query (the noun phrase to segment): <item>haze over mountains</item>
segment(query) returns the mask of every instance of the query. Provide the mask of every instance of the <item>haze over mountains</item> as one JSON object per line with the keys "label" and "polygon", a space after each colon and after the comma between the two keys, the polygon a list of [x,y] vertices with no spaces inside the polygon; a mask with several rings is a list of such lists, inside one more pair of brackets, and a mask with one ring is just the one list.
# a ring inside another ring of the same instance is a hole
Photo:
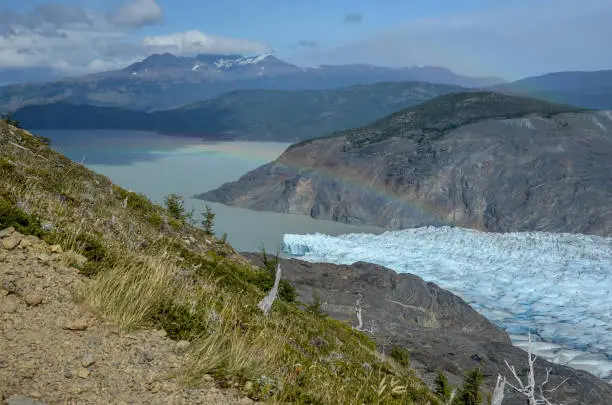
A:
{"label": "haze over mountains", "polygon": [[475,87],[490,85],[502,82],[500,78],[475,78],[458,75],[445,68],[430,66],[420,66],[405,68],[392,68],[361,64],[301,68],[278,59],[270,54],[247,57],[232,55],[198,55],[194,57],[181,57],[166,53],[152,55],[141,61],[122,69],[52,82],[11,85],[0,88],[0,111],[13,111],[25,105],[63,101],[75,104],[121,107],[142,110],[166,109],[215,97],[230,91],[248,89],[299,90],[313,90],[339,88],[348,86],[381,82],[417,81]]}
{"label": "haze over mountains", "polygon": [[500,84],[492,87],[493,90],[519,95],[525,95],[545,99],[550,101],[570,104],[595,109],[612,109],[612,70],[594,71],[557,72],[535,77],[530,77],[510,83]]}
{"label": "haze over mountains", "polygon": [[148,112],[111,107],[102,107],[69,104],[64,102],[27,106],[16,111],[14,116],[24,127],[40,129],[126,129],[204,137],[208,139],[235,139],[287,141],[292,142],[325,135],[332,132],[365,125],[401,109],[415,105],[440,95],[465,90],[459,86],[414,82],[402,82],[352,86],[338,89],[285,91],[279,90],[243,90],[230,92],[216,98],[194,103],[172,110]]}
{"label": "haze over mountains", "polygon": [[247,57],[232,55],[202,54],[192,57],[177,56],[167,53],[153,55],[122,69],[52,82],[16,84],[0,88],[0,111],[14,111],[14,115],[26,128],[45,129],[131,129],[202,137],[210,139],[233,139],[298,141],[368,124],[389,114],[449,92],[488,89],[508,94],[527,96],[593,109],[612,109],[612,71],[576,72],[561,72],[527,78],[511,83],[501,83],[503,79],[464,77],[442,67],[420,66],[405,68],[389,68],[364,64],[302,68],[283,61],[270,54]]}

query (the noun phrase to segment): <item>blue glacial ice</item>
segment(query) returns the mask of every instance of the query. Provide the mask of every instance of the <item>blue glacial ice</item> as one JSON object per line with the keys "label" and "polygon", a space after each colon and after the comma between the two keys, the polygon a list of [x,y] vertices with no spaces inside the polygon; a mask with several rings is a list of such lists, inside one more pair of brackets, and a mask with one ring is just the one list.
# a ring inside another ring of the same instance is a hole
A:
{"label": "blue glacial ice", "polygon": [[298,235],[292,234],[284,235],[284,253],[307,261],[343,264],[365,261],[385,266],[398,272],[415,274],[457,294],[490,320],[504,328],[518,347],[526,347],[526,335],[531,332],[537,339],[533,350],[548,360],[589,371],[612,382],[612,238],[582,235],[535,232],[509,233],[487,233],[469,229],[446,227],[425,227],[384,233],[379,235],[353,234],[334,236],[319,234]]}

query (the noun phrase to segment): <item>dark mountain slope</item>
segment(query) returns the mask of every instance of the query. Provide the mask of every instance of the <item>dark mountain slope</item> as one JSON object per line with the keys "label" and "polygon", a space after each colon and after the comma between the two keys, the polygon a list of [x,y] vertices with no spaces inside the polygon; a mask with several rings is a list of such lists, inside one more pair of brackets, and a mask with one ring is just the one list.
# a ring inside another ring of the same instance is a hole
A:
{"label": "dark mountain slope", "polygon": [[612,109],[612,70],[604,70],[600,71],[564,72],[551,73],[540,76],[530,77],[511,83],[496,85],[494,90],[519,95],[528,95],[556,102],[566,103],[596,109]]}
{"label": "dark mountain slope", "polygon": [[291,147],[278,159],[247,174],[237,181],[200,195],[202,199],[253,209],[304,214],[314,217],[355,224],[366,224],[392,228],[403,228],[434,224],[450,224],[492,231],[519,231],[534,230],[608,235],[612,233],[612,113],[588,111],[536,100],[484,92],[449,94],[394,114],[369,126],[338,133],[328,137],[302,142]]}
{"label": "dark mountain slope", "polygon": [[191,104],[178,109],[148,113],[117,108],[67,104],[62,102],[44,105],[27,106],[16,111],[14,116],[25,127],[31,129],[122,129],[147,130],[171,134],[178,134],[218,138],[236,138],[254,140],[271,140],[294,141],[325,135],[331,132],[364,125],[398,110],[420,103],[443,94],[461,90],[458,86],[410,82],[406,83],[381,83],[330,90],[296,91],[253,90],[232,92],[214,99]]}

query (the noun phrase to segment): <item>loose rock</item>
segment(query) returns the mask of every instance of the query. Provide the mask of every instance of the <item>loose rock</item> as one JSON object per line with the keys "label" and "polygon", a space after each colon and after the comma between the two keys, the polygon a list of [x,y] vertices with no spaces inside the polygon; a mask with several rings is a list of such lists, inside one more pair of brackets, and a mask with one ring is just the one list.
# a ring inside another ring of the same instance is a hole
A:
{"label": "loose rock", "polygon": [[0,239],[4,238],[10,235],[15,232],[15,228],[14,227],[10,227],[0,231]]}
{"label": "loose rock", "polygon": [[3,239],[2,240],[2,246],[4,249],[11,250],[18,246],[22,239],[21,235],[17,233],[14,233],[9,236]]}
{"label": "loose rock", "polygon": [[36,293],[30,293],[25,296],[24,301],[30,306],[37,306],[41,304],[43,300],[42,296]]}
{"label": "loose rock", "polygon": [[23,396],[15,396],[10,398],[9,398],[7,402],[5,403],[8,405],[44,405],[42,403],[30,398]]}
{"label": "loose rock", "polygon": [[81,365],[86,368],[94,364],[95,363],[95,359],[93,355],[90,353],[88,353],[84,355],[81,360]]}
{"label": "loose rock", "polygon": [[180,353],[184,353],[190,345],[190,342],[185,340],[182,340],[176,343],[176,352]]}
{"label": "loose rock", "polygon": [[82,331],[87,329],[88,327],[88,322],[84,319],[78,319],[76,320],[70,321],[66,323],[63,327],[65,329],[75,331]]}
{"label": "loose rock", "polygon": [[91,375],[90,371],[85,368],[80,368],[77,374],[79,378],[86,379]]}
{"label": "loose rock", "polygon": [[148,363],[152,361],[153,361],[154,357],[152,353],[148,351],[144,350],[139,350],[136,355],[137,361],[140,364]]}
{"label": "loose rock", "polygon": [[46,263],[44,264],[51,262],[51,258],[48,254],[44,253],[41,253],[37,255],[37,260],[41,262],[42,263]]}
{"label": "loose rock", "polygon": [[0,304],[0,312],[9,313],[14,313],[16,312],[18,307],[16,302],[13,300],[5,300],[4,302]]}

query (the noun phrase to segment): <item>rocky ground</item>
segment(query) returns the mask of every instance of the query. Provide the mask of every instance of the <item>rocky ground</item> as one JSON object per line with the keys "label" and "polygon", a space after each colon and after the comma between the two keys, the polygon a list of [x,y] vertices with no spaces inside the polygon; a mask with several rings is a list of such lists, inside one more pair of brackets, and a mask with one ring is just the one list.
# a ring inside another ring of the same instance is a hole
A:
{"label": "rocky ground", "polygon": [[180,370],[186,359],[185,352],[189,342],[175,342],[166,337],[164,331],[143,329],[127,333],[101,319],[78,302],[77,292],[86,280],[77,270],[63,264],[80,258],[71,252],[63,252],[61,246],[49,246],[32,236],[24,236],[9,229],[0,232],[0,402],[11,405],[60,404],[244,404],[253,403],[233,389],[218,389],[211,377],[205,378],[205,386],[198,388],[188,388],[180,382]]}

